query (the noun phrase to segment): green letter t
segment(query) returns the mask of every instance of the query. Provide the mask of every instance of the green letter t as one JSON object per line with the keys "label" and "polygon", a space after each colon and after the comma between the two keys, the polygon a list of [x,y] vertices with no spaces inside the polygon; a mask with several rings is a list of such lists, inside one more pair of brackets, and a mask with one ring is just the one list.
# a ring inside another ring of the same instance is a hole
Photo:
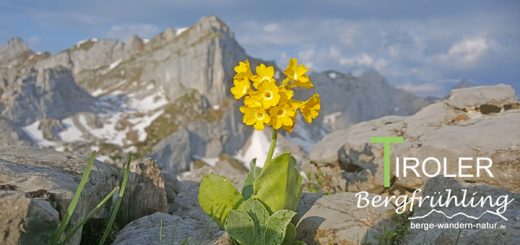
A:
{"label": "green letter t", "polygon": [[384,145],[384,187],[386,188],[390,187],[390,144],[395,143],[400,143],[404,142],[403,137],[373,137],[370,139],[371,143],[383,143]]}

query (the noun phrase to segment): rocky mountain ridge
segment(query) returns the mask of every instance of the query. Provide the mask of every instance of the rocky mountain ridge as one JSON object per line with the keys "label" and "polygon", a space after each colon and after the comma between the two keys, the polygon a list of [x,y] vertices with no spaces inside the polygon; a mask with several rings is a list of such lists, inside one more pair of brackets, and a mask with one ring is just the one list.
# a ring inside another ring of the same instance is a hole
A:
{"label": "rocky mountain ridge", "polygon": [[[125,41],[91,39],[79,42],[72,47],[56,54],[33,52],[19,38],[14,38],[1,48],[0,67],[1,94],[0,99],[2,117],[18,126],[40,147],[49,147],[62,151],[99,151],[103,160],[109,161],[117,159],[127,152],[136,152],[140,156],[152,155],[163,160],[163,168],[182,171],[187,170],[192,161],[197,160],[212,164],[223,154],[234,156],[250,156],[266,147],[262,145],[253,147],[248,143],[252,130],[241,123],[241,115],[229,92],[234,65],[240,60],[249,59],[254,66],[260,62],[274,64],[250,57],[238,43],[229,27],[217,17],[206,17],[185,30],[168,29],[148,41],[133,35]],[[293,134],[280,136],[287,139],[284,147],[294,149],[299,148],[304,159],[309,146],[331,131],[346,127],[357,122],[390,114],[408,115],[415,112],[429,102],[411,94],[391,87],[379,73],[368,72],[359,77],[331,71],[311,74],[319,93],[332,95],[323,97],[322,114],[312,126],[299,124]],[[282,74],[278,67],[276,77]]]}

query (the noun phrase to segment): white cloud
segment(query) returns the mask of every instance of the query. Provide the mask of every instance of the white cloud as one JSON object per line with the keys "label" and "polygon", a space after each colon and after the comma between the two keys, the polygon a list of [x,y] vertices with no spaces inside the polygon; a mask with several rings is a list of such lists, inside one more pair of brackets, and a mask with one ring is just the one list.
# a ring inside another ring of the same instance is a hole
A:
{"label": "white cloud", "polygon": [[443,88],[439,83],[435,83],[433,82],[431,83],[425,83],[419,84],[407,83],[399,85],[398,84],[398,88],[414,93],[423,94],[437,94],[444,89]]}
{"label": "white cloud", "polygon": [[141,37],[148,38],[153,36],[161,32],[160,28],[154,25],[148,24],[129,24],[127,25],[117,25],[111,26],[109,30],[105,33],[106,37],[110,38],[119,39],[123,40],[135,34]]}
{"label": "white cloud", "polygon": [[298,58],[300,59],[300,62],[306,64],[308,67],[313,68],[313,59],[315,56],[316,51],[313,49],[308,49],[303,51],[298,54]]}
{"label": "white cloud", "polygon": [[372,66],[374,63],[375,62],[373,58],[369,55],[363,52],[364,53],[362,53],[351,58],[340,58],[339,63],[340,61],[340,64],[348,66]]}
{"label": "white cloud", "polygon": [[267,32],[275,32],[279,30],[280,28],[279,24],[275,23],[272,23],[265,25],[263,28],[264,31]]}
{"label": "white cloud", "polygon": [[27,41],[30,47],[35,47],[39,45],[41,41],[41,38],[38,36],[32,36],[28,38]]}
{"label": "white cloud", "polygon": [[447,53],[438,55],[434,59],[443,64],[463,68],[469,68],[476,64],[485,53],[491,48],[490,41],[484,38],[472,38],[460,41],[456,43],[451,46]]}

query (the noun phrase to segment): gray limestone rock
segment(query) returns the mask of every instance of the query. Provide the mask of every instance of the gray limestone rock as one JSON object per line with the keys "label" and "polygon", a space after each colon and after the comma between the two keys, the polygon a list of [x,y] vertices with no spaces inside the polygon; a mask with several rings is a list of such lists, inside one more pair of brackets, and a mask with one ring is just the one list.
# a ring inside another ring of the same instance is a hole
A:
{"label": "gray limestone rock", "polygon": [[[419,244],[424,240],[429,241],[429,244],[454,244],[459,235],[458,244],[520,244],[520,194],[516,192],[512,192],[504,188],[494,187],[487,185],[466,183],[450,178],[435,177],[426,182],[422,195],[428,195],[437,198],[440,196],[435,193],[441,193],[446,197],[446,189],[452,190],[452,195],[456,197],[460,200],[463,198],[463,190],[467,191],[467,199],[472,198],[478,199],[491,197],[493,205],[498,200],[499,196],[508,196],[508,201],[512,201],[502,215],[506,220],[485,211],[496,211],[500,206],[491,206],[489,202],[485,202],[483,206],[469,207],[456,206],[452,203],[449,207],[437,208],[435,209],[441,211],[450,216],[460,213],[476,217],[482,216],[476,220],[462,215],[457,215],[450,219],[439,213],[433,213],[421,219],[411,221],[418,224],[425,223],[440,224],[445,223],[454,224],[458,223],[481,224],[487,224],[496,225],[496,228],[484,229],[486,228],[474,229],[430,229],[426,230],[422,229],[411,229],[411,233],[405,237],[405,241],[409,244]],[[428,205],[424,205],[416,208],[412,217],[420,217],[428,214],[433,209]]]}
{"label": "gray limestone rock", "polygon": [[[371,207],[363,208],[357,208],[355,193],[346,192],[342,192],[331,195],[320,196],[316,194],[304,194],[296,211],[298,214],[297,218],[299,221],[297,225],[297,238],[311,244],[377,244],[376,235],[381,232],[383,228],[392,229],[395,225],[390,218],[393,211],[393,206],[375,208]],[[379,229],[373,229],[378,225]]]}
{"label": "gray limestone rock", "polygon": [[51,237],[59,222],[59,214],[57,210],[52,207],[49,201],[27,197],[24,193],[11,190],[5,185],[0,185],[0,217],[0,235],[2,244],[37,244],[46,241],[50,241]]}
{"label": "gray limestone rock", "polygon": [[162,174],[161,169],[156,162],[150,159],[145,159],[140,161],[133,161],[130,165],[130,174],[126,191],[121,206],[121,211],[118,217],[120,224],[126,224],[141,217],[152,214],[156,212],[168,212],[167,197],[164,180]]}

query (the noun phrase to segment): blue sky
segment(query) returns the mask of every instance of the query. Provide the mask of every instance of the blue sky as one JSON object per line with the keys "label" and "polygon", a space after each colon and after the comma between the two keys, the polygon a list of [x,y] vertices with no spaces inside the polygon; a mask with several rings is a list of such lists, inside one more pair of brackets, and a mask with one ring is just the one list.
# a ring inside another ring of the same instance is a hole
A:
{"label": "blue sky", "polygon": [[133,32],[147,39],[168,27],[180,28],[193,24],[202,16],[217,15],[230,26],[241,45],[253,56],[269,60],[276,60],[279,65],[284,65],[289,57],[297,57],[317,71],[332,69],[344,72],[358,73],[368,69],[374,69],[380,72],[395,86],[423,95],[443,96],[456,83],[463,79],[479,84],[508,83],[520,90],[520,1],[440,1],[411,0],[407,1],[340,1],[317,1],[313,0],[287,1],[252,1],[228,0],[216,1],[204,0],[144,1],[126,0],[102,1],[98,0],[86,1],[47,0],[31,1],[0,0],[0,44],[14,36],[22,37],[33,50],[57,52],[69,47],[80,40],[96,37],[124,39]]}

